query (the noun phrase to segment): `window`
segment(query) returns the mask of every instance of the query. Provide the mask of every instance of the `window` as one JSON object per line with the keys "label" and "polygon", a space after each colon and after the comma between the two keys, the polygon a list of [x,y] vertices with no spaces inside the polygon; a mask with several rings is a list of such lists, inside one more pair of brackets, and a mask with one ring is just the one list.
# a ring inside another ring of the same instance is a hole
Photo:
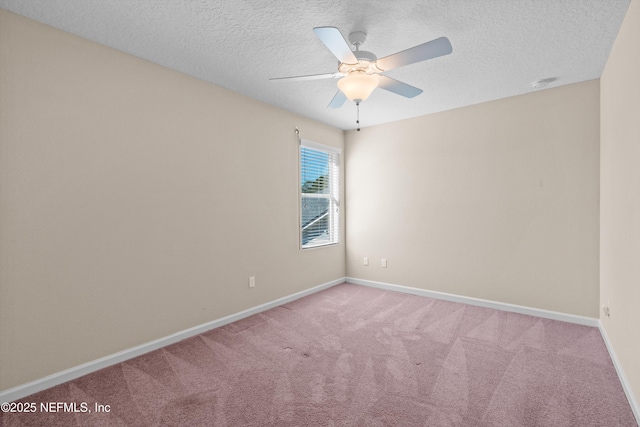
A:
{"label": "window", "polygon": [[301,248],[308,248],[339,243],[339,167],[340,149],[302,140],[300,148],[300,176],[301,196],[300,200]]}

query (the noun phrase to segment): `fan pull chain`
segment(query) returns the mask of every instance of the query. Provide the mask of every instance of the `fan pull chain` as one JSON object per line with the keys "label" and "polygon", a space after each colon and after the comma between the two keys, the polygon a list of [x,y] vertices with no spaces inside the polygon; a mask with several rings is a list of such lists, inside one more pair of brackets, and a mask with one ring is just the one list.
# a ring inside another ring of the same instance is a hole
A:
{"label": "fan pull chain", "polygon": [[360,131],[360,127],[359,114],[359,102],[356,103],[357,111],[357,121],[356,119],[357,127],[357,131]]}

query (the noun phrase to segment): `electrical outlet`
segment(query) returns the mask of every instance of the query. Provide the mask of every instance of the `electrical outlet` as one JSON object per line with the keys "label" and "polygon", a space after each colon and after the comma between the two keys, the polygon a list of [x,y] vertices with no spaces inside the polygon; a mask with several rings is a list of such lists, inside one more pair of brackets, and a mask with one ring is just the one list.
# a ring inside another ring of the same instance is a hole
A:
{"label": "electrical outlet", "polygon": [[387,268],[387,259],[383,259],[385,258],[381,259],[381,267],[383,268]]}
{"label": "electrical outlet", "polygon": [[249,288],[251,288],[255,287],[255,276],[251,276],[250,278],[249,276]]}
{"label": "electrical outlet", "polygon": [[364,257],[363,260],[363,264],[364,266],[368,266],[369,264],[369,259],[368,257]]}

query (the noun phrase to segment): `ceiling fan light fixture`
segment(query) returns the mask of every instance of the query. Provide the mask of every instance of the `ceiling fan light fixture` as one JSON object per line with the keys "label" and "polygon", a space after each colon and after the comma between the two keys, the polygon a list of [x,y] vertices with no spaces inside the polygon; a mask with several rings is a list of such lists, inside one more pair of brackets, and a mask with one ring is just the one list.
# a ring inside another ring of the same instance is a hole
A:
{"label": "ceiling fan light fixture", "polygon": [[360,71],[355,71],[342,78],[337,83],[338,87],[349,100],[358,103],[366,100],[378,85],[379,81],[378,75],[370,74]]}

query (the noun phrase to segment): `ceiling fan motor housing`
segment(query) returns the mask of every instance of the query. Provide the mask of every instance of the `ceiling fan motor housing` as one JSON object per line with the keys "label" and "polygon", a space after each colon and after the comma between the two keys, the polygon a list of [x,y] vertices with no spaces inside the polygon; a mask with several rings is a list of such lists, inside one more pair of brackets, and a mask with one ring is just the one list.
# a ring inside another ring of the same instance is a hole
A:
{"label": "ceiling fan motor housing", "polygon": [[377,60],[377,56],[371,52],[365,51],[353,51],[354,54],[358,60],[364,60],[368,61],[373,62]]}
{"label": "ceiling fan motor housing", "polygon": [[380,73],[384,70],[379,69],[376,64],[377,56],[371,52],[357,50],[352,52],[358,61],[358,63],[354,64],[340,63],[338,68],[340,72],[344,73],[348,73],[354,71],[362,71],[368,74]]}

